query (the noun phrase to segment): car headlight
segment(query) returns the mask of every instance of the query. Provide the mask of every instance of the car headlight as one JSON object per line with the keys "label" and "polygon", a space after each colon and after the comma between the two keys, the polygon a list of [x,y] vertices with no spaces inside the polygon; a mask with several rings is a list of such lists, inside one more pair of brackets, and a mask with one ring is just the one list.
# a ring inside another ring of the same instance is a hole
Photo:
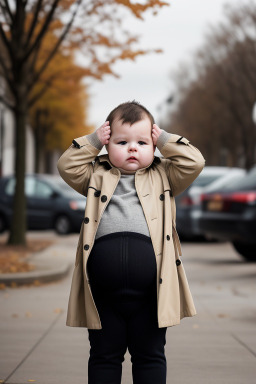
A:
{"label": "car headlight", "polygon": [[81,200],[71,200],[69,203],[70,208],[73,210],[80,210],[84,211],[85,207],[85,202]]}

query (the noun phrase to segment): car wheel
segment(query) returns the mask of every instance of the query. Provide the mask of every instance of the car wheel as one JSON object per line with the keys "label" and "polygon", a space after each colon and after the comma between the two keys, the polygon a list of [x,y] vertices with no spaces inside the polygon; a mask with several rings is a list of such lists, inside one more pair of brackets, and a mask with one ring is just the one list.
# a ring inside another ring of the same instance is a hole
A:
{"label": "car wheel", "polygon": [[241,255],[248,261],[256,261],[256,244],[248,244],[237,241],[233,241],[232,243],[236,251]]}
{"label": "car wheel", "polygon": [[54,226],[55,230],[58,234],[63,235],[70,233],[71,229],[71,223],[69,218],[65,215],[60,215],[56,218]]}
{"label": "car wheel", "polygon": [[3,216],[1,214],[0,217],[0,233],[3,233],[6,229],[6,222]]}

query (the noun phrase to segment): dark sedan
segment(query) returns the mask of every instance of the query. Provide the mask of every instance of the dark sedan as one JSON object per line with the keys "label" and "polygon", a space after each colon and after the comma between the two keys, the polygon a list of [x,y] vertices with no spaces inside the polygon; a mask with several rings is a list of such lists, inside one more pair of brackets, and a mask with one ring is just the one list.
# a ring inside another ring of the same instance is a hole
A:
{"label": "dark sedan", "polygon": [[[58,234],[66,234],[73,231],[79,231],[83,220],[86,201],[86,197],[81,195],[72,189],[57,175],[50,175],[34,174],[25,176],[25,190],[27,209],[27,228],[40,230],[45,229],[55,229]],[[13,211],[13,199],[16,181],[14,176],[6,176],[1,178],[0,183],[0,232],[10,229]]]}
{"label": "dark sedan", "polygon": [[256,260],[256,165],[243,177],[227,185],[220,190],[201,195],[202,205],[202,213],[198,224],[201,232],[208,236],[219,239],[231,241],[236,250],[247,260]]}
{"label": "dark sedan", "polygon": [[229,173],[230,168],[226,167],[214,166],[206,166],[202,171],[194,182],[184,191],[179,195],[175,197],[176,207],[177,207],[176,214],[176,226],[179,234],[182,240],[191,240],[198,237],[201,237],[201,234],[198,230],[196,220],[197,214],[200,207],[200,195],[203,191],[205,187],[209,186],[217,180],[223,176]]}

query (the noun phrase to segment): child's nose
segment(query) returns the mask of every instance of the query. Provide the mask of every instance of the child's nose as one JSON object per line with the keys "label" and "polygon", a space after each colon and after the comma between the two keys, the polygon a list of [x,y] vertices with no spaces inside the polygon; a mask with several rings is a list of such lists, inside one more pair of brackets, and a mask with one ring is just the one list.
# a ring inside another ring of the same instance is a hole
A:
{"label": "child's nose", "polygon": [[129,151],[132,151],[137,150],[136,143],[130,143],[129,147]]}

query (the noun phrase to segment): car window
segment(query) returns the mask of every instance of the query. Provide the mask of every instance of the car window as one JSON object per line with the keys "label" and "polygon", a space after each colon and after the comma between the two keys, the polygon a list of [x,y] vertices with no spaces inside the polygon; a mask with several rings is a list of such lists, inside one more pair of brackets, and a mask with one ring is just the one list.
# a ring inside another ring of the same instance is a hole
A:
{"label": "car window", "polygon": [[226,189],[231,185],[241,179],[244,178],[245,174],[244,170],[241,169],[240,171],[232,172],[232,171],[226,175],[217,180],[213,183],[208,186],[206,186],[206,188],[205,192],[212,192],[221,190]]}
{"label": "car window", "polygon": [[227,190],[229,189],[246,190],[256,190],[256,167],[249,171],[244,177],[237,179],[236,179],[227,184],[223,189]]}
{"label": "car window", "polygon": [[[48,198],[51,196],[52,192],[51,188],[46,184],[33,178],[29,177],[28,176],[25,180],[25,194],[27,197]],[[7,195],[12,196],[13,196],[15,191],[16,179],[12,178],[7,182],[6,186],[5,191]]]}
{"label": "car window", "polygon": [[13,196],[14,195],[15,185],[15,180],[16,179],[12,178],[11,179],[7,181],[5,189],[5,193],[10,196]]}
{"label": "car window", "polygon": [[[25,195],[29,197],[29,196],[33,196],[35,194],[36,182],[34,179],[30,178],[26,178],[25,181]],[[5,191],[7,195],[12,196],[14,195],[15,190],[16,180],[15,178],[11,178],[7,183],[6,186]]]}
{"label": "car window", "polygon": [[203,187],[211,183],[223,175],[221,174],[222,175],[217,174],[219,175],[214,174],[216,175],[199,175],[196,180],[191,184],[194,186],[198,186]]}
{"label": "car window", "polygon": [[40,198],[49,198],[52,194],[53,191],[52,190],[49,185],[45,184],[44,182],[38,181],[36,183],[35,193],[35,197]]}
{"label": "car window", "polygon": [[25,195],[28,197],[33,197],[35,195],[36,185],[36,180],[30,177],[25,179]]}

